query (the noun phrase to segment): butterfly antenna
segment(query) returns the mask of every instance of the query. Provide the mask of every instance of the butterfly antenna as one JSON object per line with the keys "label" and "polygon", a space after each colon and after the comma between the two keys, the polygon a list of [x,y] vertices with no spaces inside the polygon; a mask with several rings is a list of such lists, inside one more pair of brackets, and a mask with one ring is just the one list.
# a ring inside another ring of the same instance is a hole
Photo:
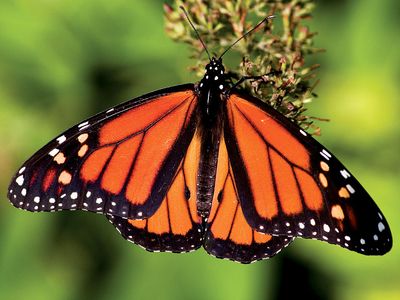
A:
{"label": "butterfly antenna", "polygon": [[220,60],[226,52],[227,52],[240,41],[248,35],[252,33],[252,32],[258,28],[270,19],[276,18],[275,17],[274,15],[270,15],[265,18],[250,30],[245,33],[238,39],[225,50],[219,57]]}
{"label": "butterfly antenna", "polygon": [[188,14],[186,10],[183,6],[180,6],[180,7],[183,11],[189,23],[193,29],[196,34],[198,39],[201,43],[208,56],[208,57],[211,62],[211,57],[207,48],[204,42],[190,19]]}

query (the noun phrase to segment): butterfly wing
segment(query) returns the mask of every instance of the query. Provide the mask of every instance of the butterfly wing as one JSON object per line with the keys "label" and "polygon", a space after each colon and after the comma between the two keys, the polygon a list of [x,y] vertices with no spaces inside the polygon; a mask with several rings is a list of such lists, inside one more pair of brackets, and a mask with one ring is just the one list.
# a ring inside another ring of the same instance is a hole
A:
{"label": "butterfly wing", "polygon": [[381,255],[389,251],[392,245],[392,239],[389,227],[382,213],[365,190],[343,165],[321,145],[297,126],[258,99],[245,95],[233,94],[227,102],[226,114],[225,137],[235,183],[243,213],[250,226],[258,231],[271,234],[288,235],[319,239],[368,255]]}
{"label": "butterfly wing", "polygon": [[273,236],[257,231],[250,227],[244,216],[241,204],[239,200],[238,193],[234,178],[234,174],[232,170],[232,166],[223,136],[220,142],[216,180],[214,195],[211,212],[207,221],[205,238],[204,239],[204,247],[208,253],[219,258],[225,258],[243,263],[248,263],[259,260],[269,258],[278,253],[292,241],[294,237],[280,236]]}
{"label": "butterfly wing", "polygon": [[[179,167],[171,185],[160,206],[152,216],[146,219],[140,220],[135,220],[125,219],[117,216],[107,215],[107,217],[125,239],[139,245],[149,251],[156,251],[183,252],[192,251],[202,246],[203,231],[200,218],[197,213],[196,207],[195,186],[190,182],[193,160],[192,151],[188,151],[183,162]],[[195,137],[191,144],[190,149],[198,142]]]}
{"label": "butterfly wing", "polygon": [[31,211],[47,211],[80,209],[134,219],[150,217],[159,208],[172,181],[194,134],[195,126],[194,110],[197,103],[193,85],[183,85],[172,88],[161,90],[127,102],[99,114],[71,128],[42,148],[26,162],[14,177],[10,185],[8,196],[14,206]]}

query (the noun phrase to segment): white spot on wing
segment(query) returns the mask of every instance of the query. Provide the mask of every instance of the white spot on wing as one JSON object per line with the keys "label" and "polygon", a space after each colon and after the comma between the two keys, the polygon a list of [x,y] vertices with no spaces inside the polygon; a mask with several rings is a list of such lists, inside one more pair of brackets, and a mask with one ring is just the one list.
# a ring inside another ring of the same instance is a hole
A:
{"label": "white spot on wing", "polygon": [[78,125],[78,129],[79,128],[83,127],[89,124],[89,122],[87,121],[84,122]]}
{"label": "white spot on wing", "polygon": [[323,230],[326,232],[330,232],[330,227],[326,224],[323,225]]}
{"label": "white spot on wing", "polygon": [[384,224],[381,222],[378,223],[378,228],[381,233],[385,228]]}
{"label": "white spot on wing", "polygon": [[331,158],[332,157],[330,153],[325,149],[322,150],[322,151],[327,157]]}
{"label": "white spot on wing", "polygon": [[63,135],[59,137],[58,136],[57,140],[59,144],[61,144],[65,142],[66,140],[66,139],[65,135]]}
{"label": "white spot on wing", "polygon": [[78,195],[78,193],[77,192],[73,192],[72,194],[71,192],[70,198],[73,199],[77,199]]}
{"label": "white spot on wing", "polygon": [[21,195],[23,196],[26,196],[27,191],[24,187],[21,191]]}
{"label": "white spot on wing", "polygon": [[90,125],[89,124],[84,126],[80,128],[79,127],[79,131],[81,131],[89,127]]}
{"label": "white spot on wing", "polygon": [[353,194],[355,191],[353,187],[349,184],[347,184],[346,187],[351,194]]}
{"label": "white spot on wing", "polygon": [[20,174],[24,172],[26,168],[27,167],[23,167],[17,172]]}
{"label": "white spot on wing", "polygon": [[307,134],[304,130],[300,129],[300,133],[305,136],[307,136]]}
{"label": "white spot on wing", "polygon": [[326,160],[329,160],[329,158],[325,153],[321,151],[320,153],[322,157],[323,156]]}
{"label": "white spot on wing", "polygon": [[344,169],[340,171],[341,175],[346,179],[352,176],[350,174],[347,170]]}
{"label": "white spot on wing", "polygon": [[35,203],[39,203],[40,201],[40,197],[36,196],[36,198],[35,196],[33,200]]}
{"label": "white spot on wing", "polygon": [[60,150],[56,148],[52,149],[49,153],[49,155],[53,157],[57,154],[58,154],[58,153]]}
{"label": "white spot on wing", "polygon": [[15,180],[18,185],[21,186],[23,185],[24,181],[24,177],[25,176],[21,175],[19,177],[18,176],[16,180]]}

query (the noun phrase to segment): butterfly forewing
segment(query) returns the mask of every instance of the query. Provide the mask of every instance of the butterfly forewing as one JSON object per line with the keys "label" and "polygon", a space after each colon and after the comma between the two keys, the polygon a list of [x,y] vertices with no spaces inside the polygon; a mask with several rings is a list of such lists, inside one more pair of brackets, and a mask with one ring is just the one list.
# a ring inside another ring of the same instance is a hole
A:
{"label": "butterfly forewing", "polygon": [[234,177],[244,215],[251,227],[261,232],[272,234],[314,238],[333,243],[364,254],[375,255],[383,254],[390,250],[392,243],[389,227],[381,212],[368,194],[351,174],[335,157],[301,129],[257,99],[237,94],[231,96],[228,101],[226,113],[228,120],[225,130],[225,137]]}
{"label": "butterfly forewing", "polygon": [[16,207],[32,211],[46,211],[82,209],[100,213],[107,213],[122,217],[141,218],[151,216],[161,204],[194,134],[195,126],[194,110],[195,106],[195,97],[192,84],[156,92],[127,102],[89,119],[70,129],[44,147],[25,163],[14,177],[9,188],[9,198]]}

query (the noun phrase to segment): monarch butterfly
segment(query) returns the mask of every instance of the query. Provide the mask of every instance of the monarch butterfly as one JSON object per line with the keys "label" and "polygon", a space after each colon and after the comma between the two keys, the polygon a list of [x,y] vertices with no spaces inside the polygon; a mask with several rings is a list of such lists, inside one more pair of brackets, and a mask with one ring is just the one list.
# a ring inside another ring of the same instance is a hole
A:
{"label": "monarch butterfly", "polygon": [[344,166],[325,148],[298,126],[260,100],[235,88],[224,68],[222,56],[229,48],[218,58],[212,57],[205,68],[205,74],[199,83],[180,85],[156,91],[116,106],[94,116],[69,129],[50,142],[24,163],[12,180],[7,195],[15,207],[31,211],[87,210],[105,215],[124,238],[150,251],[188,252],[203,246],[210,255],[245,263],[272,257],[298,237],[316,239],[338,245],[366,255],[381,255],[391,250],[392,242],[390,229],[382,213],[365,190]]}

